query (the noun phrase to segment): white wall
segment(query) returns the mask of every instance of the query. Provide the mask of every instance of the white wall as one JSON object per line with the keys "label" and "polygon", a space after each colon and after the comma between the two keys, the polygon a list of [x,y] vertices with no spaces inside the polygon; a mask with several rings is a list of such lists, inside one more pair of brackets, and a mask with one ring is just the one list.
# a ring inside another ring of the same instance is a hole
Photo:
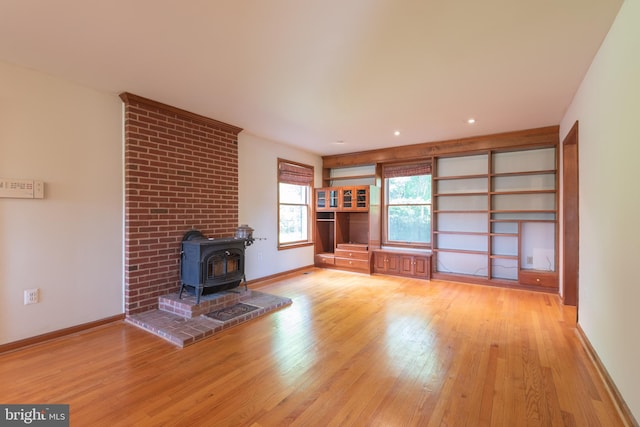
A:
{"label": "white wall", "polygon": [[[45,181],[45,198],[41,200],[0,198],[0,344],[22,339],[123,313],[122,264],[123,205],[122,164],[122,104],[117,95],[101,93],[0,61],[0,178],[39,179]],[[41,303],[23,306],[23,289],[39,288]]]}
{"label": "white wall", "polygon": [[253,237],[266,238],[266,240],[257,240],[247,249],[245,270],[248,281],[314,264],[314,246],[283,250],[277,250],[277,216],[278,212],[277,183],[277,159],[280,158],[314,166],[316,187],[321,186],[322,166],[322,157],[295,148],[259,137],[243,131],[239,135],[239,223],[249,225],[255,229]]}
{"label": "white wall", "polygon": [[640,0],[626,0],[581,85],[561,124],[560,137],[561,142],[575,121],[579,120],[579,204],[580,226],[579,289],[579,323],[632,411],[636,419],[640,419],[640,335],[637,328],[640,323],[640,284],[637,266],[638,262],[640,235],[640,191],[638,187],[639,176],[640,140]]}

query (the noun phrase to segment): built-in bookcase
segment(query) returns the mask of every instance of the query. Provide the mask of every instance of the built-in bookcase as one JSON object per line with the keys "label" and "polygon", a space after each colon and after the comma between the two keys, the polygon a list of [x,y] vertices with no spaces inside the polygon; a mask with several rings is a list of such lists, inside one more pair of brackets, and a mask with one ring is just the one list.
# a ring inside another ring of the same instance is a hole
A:
{"label": "built-in bookcase", "polygon": [[546,148],[524,149],[509,151],[492,151],[480,154],[436,158],[434,172],[434,214],[433,249],[435,254],[434,271],[445,275],[463,275],[485,280],[505,281],[530,286],[557,287],[557,150],[555,146]]}
{"label": "built-in bookcase", "polygon": [[433,248],[436,253],[435,262],[435,271],[449,273],[486,277],[487,272],[489,244],[487,236],[489,219],[488,192],[488,154],[480,154],[436,159],[434,171],[434,215]]}

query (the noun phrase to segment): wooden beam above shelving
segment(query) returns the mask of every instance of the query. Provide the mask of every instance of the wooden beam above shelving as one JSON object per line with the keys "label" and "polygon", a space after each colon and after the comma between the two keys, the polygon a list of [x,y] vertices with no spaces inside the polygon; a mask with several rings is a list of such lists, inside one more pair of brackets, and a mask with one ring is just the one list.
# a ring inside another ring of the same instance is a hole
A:
{"label": "wooden beam above shelving", "polygon": [[519,131],[434,142],[424,143],[352,153],[328,156],[323,156],[323,169],[336,168],[396,161],[403,161],[436,156],[453,155],[485,150],[532,147],[539,146],[557,146],[559,142],[559,125]]}

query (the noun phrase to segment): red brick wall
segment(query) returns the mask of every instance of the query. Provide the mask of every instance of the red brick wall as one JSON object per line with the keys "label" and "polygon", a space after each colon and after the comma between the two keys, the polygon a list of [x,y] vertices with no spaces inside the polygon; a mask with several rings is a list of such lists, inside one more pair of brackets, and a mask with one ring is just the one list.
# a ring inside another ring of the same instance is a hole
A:
{"label": "red brick wall", "polygon": [[237,135],[242,129],[131,94],[125,93],[121,95],[125,105],[125,308],[128,315],[157,308],[158,296],[177,291],[179,286],[180,243],[184,234],[193,227],[199,230],[207,237],[228,237],[233,235],[238,223],[238,156]]}

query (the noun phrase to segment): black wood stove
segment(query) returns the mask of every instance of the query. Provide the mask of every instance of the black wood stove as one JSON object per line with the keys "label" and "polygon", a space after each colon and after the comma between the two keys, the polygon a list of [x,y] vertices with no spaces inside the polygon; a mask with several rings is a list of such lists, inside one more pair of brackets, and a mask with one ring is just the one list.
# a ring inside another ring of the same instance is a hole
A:
{"label": "black wood stove", "polygon": [[197,230],[191,230],[185,234],[182,241],[180,274],[181,286],[179,295],[181,299],[183,291],[187,288],[193,291],[196,296],[196,303],[200,303],[200,297],[205,293],[217,292],[238,287],[243,281],[246,290],[245,263],[245,248],[253,243],[253,236],[240,228],[235,237],[225,238],[207,238]]}

